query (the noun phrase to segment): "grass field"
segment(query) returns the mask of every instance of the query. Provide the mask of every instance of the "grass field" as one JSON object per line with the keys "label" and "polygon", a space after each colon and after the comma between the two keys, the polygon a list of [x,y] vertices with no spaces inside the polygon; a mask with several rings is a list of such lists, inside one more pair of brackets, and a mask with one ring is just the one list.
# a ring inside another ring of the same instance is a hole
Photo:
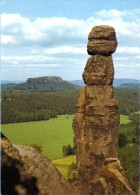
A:
{"label": "grass field", "polygon": [[3,134],[7,136],[11,142],[12,143],[22,145],[36,144],[40,146],[42,146],[43,152],[43,154],[47,156],[48,158],[53,159],[61,158],[62,156],[62,146],[70,144],[71,145],[73,145],[73,135],[72,126],[71,128],[72,123],[73,115],[69,115],[67,119],[67,115],[63,115],[61,116],[56,117],[58,118],[51,119],[47,121],[29,122],[20,123],[4,124],[2,126],[2,130]]}
{"label": "grass field", "polygon": [[70,156],[68,156],[64,158],[57,159],[53,160],[52,161],[55,166],[63,176],[67,178],[67,173],[69,165],[73,162],[75,163],[76,161],[76,156],[74,155]]}
{"label": "grass field", "polygon": [[[11,142],[11,143],[25,145],[36,144],[40,146],[42,146],[44,156],[45,155],[51,159],[55,159],[62,158],[62,147],[65,145],[69,145],[67,144],[73,145],[73,134],[72,125],[73,115],[69,115],[67,118],[67,115],[61,115],[56,118],[48,120],[49,121],[28,122],[21,123],[3,124],[2,127],[2,132],[8,137]],[[121,123],[129,123],[128,116],[126,116],[122,115],[121,118]]]}
{"label": "grass field", "polygon": [[[74,155],[63,158],[62,155],[62,146],[65,145],[69,145],[67,144],[73,145],[73,136],[72,125],[73,115],[61,115],[56,118],[48,120],[49,121],[28,122],[21,123],[5,124],[2,125],[2,131],[9,139],[12,143],[24,145],[35,144],[42,146],[44,156],[45,154],[50,160],[51,158],[53,163],[63,176],[67,178],[67,173],[69,165],[73,162],[76,162],[76,158]],[[121,119],[120,123],[121,123],[125,124],[129,122],[128,116],[121,115]]]}

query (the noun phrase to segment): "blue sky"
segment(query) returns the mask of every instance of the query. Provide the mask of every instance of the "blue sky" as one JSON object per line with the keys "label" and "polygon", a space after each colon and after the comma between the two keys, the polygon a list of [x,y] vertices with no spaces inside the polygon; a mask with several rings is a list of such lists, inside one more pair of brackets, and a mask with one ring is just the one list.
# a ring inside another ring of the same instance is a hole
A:
{"label": "blue sky", "polygon": [[2,80],[18,80],[23,81],[30,77],[47,76],[59,76],[66,80],[75,80],[80,79],[87,60],[90,57],[87,53],[87,38],[90,31],[94,26],[104,24],[113,26],[116,30],[118,41],[118,47],[116,51],[113,55],[113,59],[115,68],[115,78],[128,78],[139,79],[140,67],[140,0],[62,0],[0,0],[1,8],[1,74]]}

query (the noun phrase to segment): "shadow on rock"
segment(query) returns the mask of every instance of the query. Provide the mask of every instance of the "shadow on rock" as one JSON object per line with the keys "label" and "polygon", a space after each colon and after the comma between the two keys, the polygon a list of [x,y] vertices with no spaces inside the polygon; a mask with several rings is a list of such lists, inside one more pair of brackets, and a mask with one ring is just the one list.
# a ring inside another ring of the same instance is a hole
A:
{"label": "shadow on rock", "polygon": [[21,177],[20,172],[19,170],[22,168],[22,164],[19,160],[15,159],[14,159],[8,155],[4,152],[2,151],[1,169],[1,194],[4,195],[19,195],[17,194],[25,195],[29,194],[36,195],[39,193],[38,189],[36,185],[37,180],[36,178],[31,176],[31,177],[24,179]]}

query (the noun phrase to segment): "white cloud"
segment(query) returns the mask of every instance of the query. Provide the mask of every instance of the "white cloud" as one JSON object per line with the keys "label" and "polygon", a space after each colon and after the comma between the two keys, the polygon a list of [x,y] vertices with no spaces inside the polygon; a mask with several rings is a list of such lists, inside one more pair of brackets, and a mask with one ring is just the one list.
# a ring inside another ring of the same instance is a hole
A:
{"label": "white cloud", "polygon": [[[9,14],[3,13],[1,16],[1,27],[2,29],[8,26],[15,26],[15,24],[19,24],[23,21],[23,17],[19,14]],[[24,19],[25,21],[25,18]]]}
{"label": "white cloud", "polygon": [[[2,67],[3,69],[7,67],[7,77],[11,72],[11,68],[16,74],[17,66],[19,71],[25,69],[24,74],[29,69],[31,73],[37,70],[41,75],[46,68],[50,75],[49,68],[53,70],[52,75],[56,74],[61,70],[63,75],[67,77],[66,73],[70,72],[71,76],[81,73],[88,57],[86,49],[87,41],[88,34],[92,28],[97,25],[110,25],[114,27],[116,31],[119,44],[114,56],[115,63],[115,67],[120,70],[124,70],[126,67],[131,68],[135,66],[137,71],[139,65],[138,61],[140,58],[140,30],[140,9],[119,11],[121,10],[112,9],[114,10],[102,10],[93,14],[93,15],[85,20],[75,19],[71,19],[64,17],[37,18],[33,19],[28,18],[19,14],[7,14],[5,13],[1,15],[2,24],[1,25],[2,60],[1,61]],[[81,78],[81,74],[76,77]]]}
{"label": "white cloud", "polygon": [[99,18],[113,18],[111,17],[116,18],[121,17],[125,15],[126,15],[126,11],[123,11],[123,12],[119,10],[113,9],[111,10],[103,10],[96,12],[96,16]]}
{"label": "white cloud", "polygon": [[[134,65],[137,67],[140,68],[140,63],[138,63]],[[140,74],[140,69],[139,72]]]}
{"label": "white cloud", "polygon": [[140,54],[140,47],[118,47],[117,50],[118,53],[124,53],[124,55],[127,54]]}
{"label": "white cloud", "polygon": [[[133,39],[140,38],[140,32],[139,34],[140,25],[139,14],[138,10],[132,10],[135,12],[130,11],[108,10],[102,10],[92,15],[94,16],[87,19],[88,20],[69,19],[65,17],[39,18],[39,17],[32,20],[19,14],[2,14],[1,18],[2,22],[1,29],[2,27],[2,35],[5,36],[4,40],[4,44],[9,44],[9,36],[11,40],[16,40],[17,45],[21,46],[22,45],[24,46],[35,45],[48,47],[62,45],[73,45],[87,42],[87,36],[89,32],[93,26],[98,25],[105,24],[113,26],[116,30],[118,36],[123,36],[130,37]],[[130,17],[130,14],[133,14],[133,17]],[[133,20],[134,15],[136,20]],[[126,18],[129,17],[129,20]]]}
{"label": "white cloud", "polygon": [[[125,10],[121,11],[119,10],[113,9],[111,10],[102,10],[96,13],[95,15],[97,16],[99,23],[102,21],[104,25],[105,24],[108,24],[114,27],[115,28],[117,33],[123,36],[126,36],[134,38],[135,37],[140,37],[139,28],[140,30],[140,9],[129,10]],[[101,20],[100,22],[99,19],[101,19]]]}
{"label": "white cloud", "polygon": [[83,45],[83,47],[79,47],[67,46],[60,46],[62,47],[57,47],[45,49],[43,51],[44,54],[71,54],[69,53],[74,54],[81,54],[85,55],[86,53],[86,47],[85,49]]}
{"label": "white cloud", "polygon": [[13,63],[11,62],[15,61],[19,63],[28,63],[26,62],[30,63],[41,62],[39,63],[43,62],[50,61],[54,60],[54,57],[46,56],[37,55],[35,56],[2,56],[1,58],[2,62],[6,63],[8,62]]}
{"label": "white cloud", "polygon": [[140,56],[136,56],[135,58],[140,59]]}
{"label": "white cloud", "polygon": [[1,35],[1,44],[6,45],[15,44],[16,42],[16,40],[14,39],[15,38],[10,35]]}
{"label": "white cloud", "polygon": [[114,64],[115,68],[126,68],[128,65],[124,63],[116,63]]}
{"label": "white cloud", "polygon": [[76,58],[69,58],[66,56],[67,57],[49,56],[40,55],[36,55],[34,56],[3,56],[1,57],[1,61],[2,65],[1,68],[5,68],[5,66],[10,68],[11,67],[19,68],[24,67],[37,67],[41,69],[43,67],[58,67],[65,68],[70,65],[71,65],[70,68],[77,67],[83,65],[85,60]]}
{"label": "white cloud", "polygon": [[130,59],[130,57],[128,55],[127,57],[123,56],[124,57],[115,57],[112,59],[117,60],[121,61],[119,60],[125,60],[126,61]]}
{"label": "white cloud", "polygon": [[2,35],[7,35],[13,37],[13,39],[17,40],[17,44],[22,45],[36,44],[40,46],[44,46],[49,47],[53,45],[57,45],[62,43],[66,43],[68,44],[72,42],[72,43],[76,40],[82,40],[86,35],[87,24],[82,20],[71,19],[65,18],[54,18],[56,17],[50,18],[37,18],[33,21],[18,14],[2,14],[1,19],[2,17]]}

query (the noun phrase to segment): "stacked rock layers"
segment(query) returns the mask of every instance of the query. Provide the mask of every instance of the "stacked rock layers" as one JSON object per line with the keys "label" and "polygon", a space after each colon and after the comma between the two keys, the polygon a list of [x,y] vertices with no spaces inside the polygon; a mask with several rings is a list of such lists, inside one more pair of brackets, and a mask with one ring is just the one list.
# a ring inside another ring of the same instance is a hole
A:
{"label": "stacked rock layers", "polygon": [[86,85],[81,91],[78,101],[77,106],[77,111],[74,117],[73,127],[74,129],[74,139],[75,145],[77,149],[77,161],[78,175],[77,179],[83,195],[94,194],[94,195],[99,194],[133,194],[130,188],[129,188],[119,161],[118,162],[116,147],[117,149],[118,132],[120,117],[118,106],[118,102],[113,98],[114,92],[112,85],[114,76],[114,69],[113,62],[111,54],[115,51],[117,47],[117,43],[116,34],[114,28],[105,25],[103,26],[97,26],[93,28],[88,37],[89,41],[87,47],[88,54],[92,55],[88,60],[85,68],[83,74],[83,79]]}

